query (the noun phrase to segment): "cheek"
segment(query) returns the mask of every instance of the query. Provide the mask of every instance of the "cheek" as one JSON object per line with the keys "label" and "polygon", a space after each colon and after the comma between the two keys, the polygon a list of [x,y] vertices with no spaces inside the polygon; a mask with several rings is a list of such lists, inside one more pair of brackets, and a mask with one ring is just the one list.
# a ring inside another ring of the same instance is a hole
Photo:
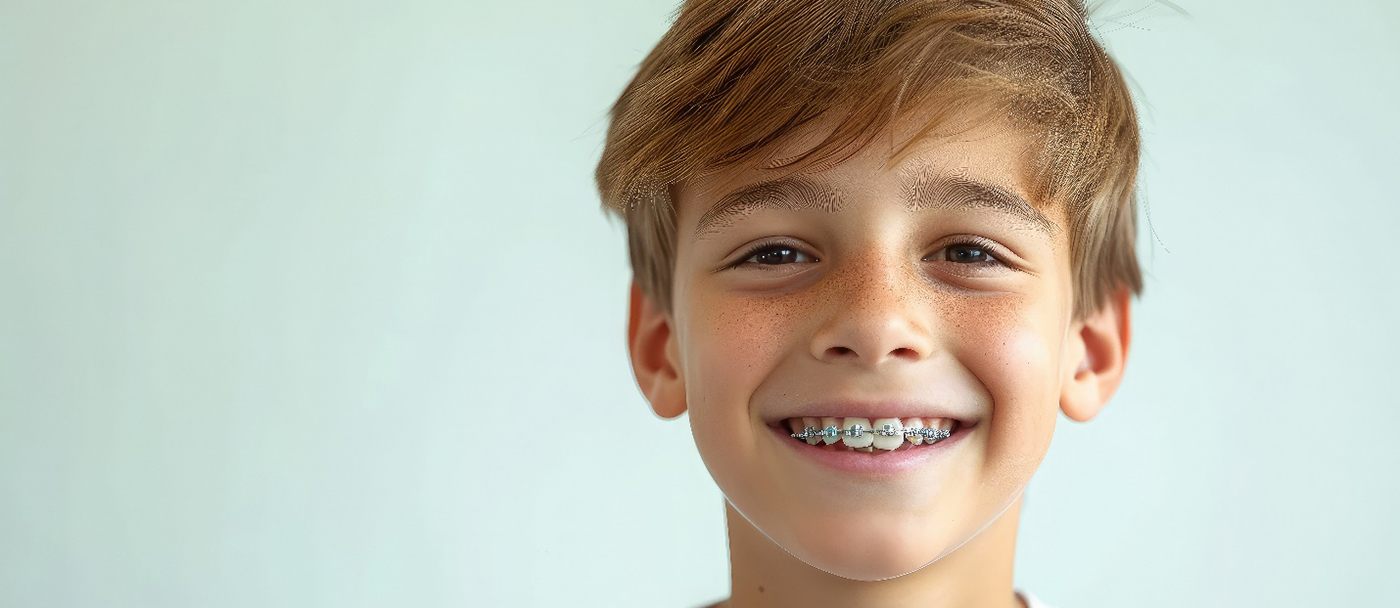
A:
{"label": "cheek", "polygon": [[754,485],[761,477],[750,471],[758,458],[755,446],[768,439],[757,434],[769,432],[753,408],[756,395],[790,350],[793,333],[791,308],[770,298],[762,302],[732,296],[692,301],[688,318],[683,369],[690,427],[702,460],[723,493],[731,497],[761,496],[770,490]]}
{"label": "cheek", "polygon": [[[792,310],[786,303],[771,298],[762,300],[730,297],[706,299],[702,297],[693,302],[687,335],[685,373],[687,396],[693,422],[707,423],[711,413],[718,409],[747,407],[750,397],[790,346]],[[744,420],[731,414],[723,417],[731,421]]]}
{"label": "cheek", "polygon": [[957,333],[957,356],[985,389],[992,407],[990,425],[986,431],[988,476],[1010,485],[1018,485],[1034,471],[1047,450],[1053,433],[1058,405],[1059,335],[1051,313],[1046,311],[1043,299],[1037,307],[1035,297],[1019,296],[1001,300],[993,304],[964,302],[956,306],[976,309],[958,311],[958,318],[967,320],[952,327]]}

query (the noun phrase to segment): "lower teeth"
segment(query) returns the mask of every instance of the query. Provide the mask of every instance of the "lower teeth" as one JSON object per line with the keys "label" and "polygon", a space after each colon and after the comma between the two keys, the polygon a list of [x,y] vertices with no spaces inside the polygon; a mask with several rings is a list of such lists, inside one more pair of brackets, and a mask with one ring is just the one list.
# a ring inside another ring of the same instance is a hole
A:
{"label": "lower teeth", "polygon": [[944,440],[939,440],[918,445],[912,444],[907,442],[894,450],[887,450],[875,448],[872,446],[861,448],[854,448],[843,445],[822,445],[810,446],[820,449],[831,451],[859,452],[872,453],[886,453],[896,451],[902,451],[923,448],[940,442]]}

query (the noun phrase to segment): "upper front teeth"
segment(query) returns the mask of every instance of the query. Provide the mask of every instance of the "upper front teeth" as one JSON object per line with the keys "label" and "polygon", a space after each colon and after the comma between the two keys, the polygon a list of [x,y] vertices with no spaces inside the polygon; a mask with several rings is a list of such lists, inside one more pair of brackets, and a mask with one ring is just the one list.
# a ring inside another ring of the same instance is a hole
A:
{"label": "upper front teeth", "polygon": [[854,417],[852,418],[845,418],[844,422],[845,436],[841,439],[846,446],[857,449],[862,448],[871,447],[874,441],[874,436],[862,432],[870,427],[869,419]]}
{"label": "upper front teeth", "polygon": [[882,418],[874,421],[876,435],[871,442],[877,449],[892,450],[899,448],[904,442],[903,425],[899,418]]}

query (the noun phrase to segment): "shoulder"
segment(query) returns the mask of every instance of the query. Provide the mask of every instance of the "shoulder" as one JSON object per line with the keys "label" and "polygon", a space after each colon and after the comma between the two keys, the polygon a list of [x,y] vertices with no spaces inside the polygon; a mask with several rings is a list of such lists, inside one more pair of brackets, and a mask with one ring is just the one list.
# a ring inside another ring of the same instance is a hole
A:
{"label": "shoulder", "polygon": [[1055,608],[1042,601],[1033,594],[1025,590],[1017,590],[1017,592],[1026,603],[1027,608]]}

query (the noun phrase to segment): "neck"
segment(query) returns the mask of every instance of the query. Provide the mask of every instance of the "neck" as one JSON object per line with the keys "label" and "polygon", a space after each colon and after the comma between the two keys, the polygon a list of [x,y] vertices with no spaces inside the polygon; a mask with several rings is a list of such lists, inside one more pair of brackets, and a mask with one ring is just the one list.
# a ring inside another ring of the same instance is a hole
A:
{"label": "neck", "polygon": [[719,605],[729,608],[808,606],[867,606],[883,608],[972,606],[994,608],[1020,608],[1024,606],[1014,593],[1013,574],[1015,541],[1023,498],[1019,498],[999,518],[958,549],[920,570],[897,578],[874,582],[849,580],[817,569],[797,559],[773,543],[725,502],[731,564],[732,597]]}

